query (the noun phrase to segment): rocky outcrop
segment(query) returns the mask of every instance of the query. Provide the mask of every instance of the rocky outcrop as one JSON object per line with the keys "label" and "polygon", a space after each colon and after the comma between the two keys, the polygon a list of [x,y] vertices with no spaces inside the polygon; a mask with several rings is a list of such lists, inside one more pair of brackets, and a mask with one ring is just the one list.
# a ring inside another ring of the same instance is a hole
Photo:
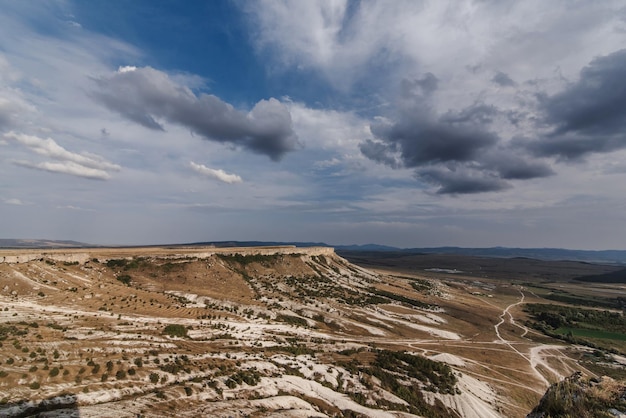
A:
{"label": "rocky outcrop", "polygon": [[73,263],[77,262],[81,264],[85,263],[89,258],[89,254],[85,253],[47,253],[44,252],[40,253],[29,253],[25,254],[0,256],[0,263],[9,263],[13,264],[20,263],[26,263],[31,261],[47,259],[55,261]]}
{"label": "rocky outcrop", "polygon": [[580,372],[576,373],[560,382],[553,384],[546,392],[538,404],[526,418],[569,417],[626,417],[626,382],[618,381],[606,376],[599,379],[585,379]]}
{"label": "rocky outcrop", "polygon": [[[182,251],[173,248],[170,253],[163,253],[154,256],[158,258],[172,259],[191,258],[205,259],[217,254],[267,255],[284,254],[298,254],[310,256],[331,256],[335,255],[333,247],[310,247],[278,246],[276,247],[245,247],[223,248],[191,249],[186,249]],[[100,262],[105,262],[110,259],[125,258],[133,258],[130,256],[125,256],[110,250],[97,249],[90,252],[72,252],[64,251],[54,252],[48,251],[40,252],[16,253],[13,250],[10,254],[4,255],[0,254],[0,263],[26,263],[31,261],[47,259],[52,261],[83,264],[92,258],[97,258]],[[145,254],[149,256],[154,249],[147,249]],[[141,253],[140,249],[135,252]]]}

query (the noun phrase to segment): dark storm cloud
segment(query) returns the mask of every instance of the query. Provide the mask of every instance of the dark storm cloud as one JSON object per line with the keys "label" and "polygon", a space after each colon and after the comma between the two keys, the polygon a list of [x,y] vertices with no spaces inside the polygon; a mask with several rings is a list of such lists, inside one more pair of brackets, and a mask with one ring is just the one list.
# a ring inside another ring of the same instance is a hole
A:
{"label": "dark storm cloud", "polygon": [[418,179],[435,186],[439,186],[436,192],[438,194],[467,194],[489,192],[505,190],[511,187],[509,183],[492,174],[474,170],[470,170],[464,167],[460,167],[452,169],[441,167],[432,167],[434,168],[418,169],[415,174]]}
{"label": "dark storm cloud", "polygon": [[478,155],[481,150],[493,145],[497,142],[497,137],[473,123],[453,122],[443,120],[435,121],[421,120],[417,114],[415,118],[407,118],[396,123],[380,123],[371,125],[371,132],[376,137],[387,143],[391,150],[398,149],[403,166],[413,168],[429,163],[456,161],[471,161]]}
{"label": "dark storm cloud", "polygon": [[481,157],[481,167],[486,170],[490,170],[497,174],[501,178],[507,180],[527,180],[537,178],[547,177],[555,174],[552,168],[546,162],[534,159],[514,147],[507,147],[494,150]]}
{"label": "dark storm cloud", "polygon": [[548,177],[554,174],[554,172],[551,167],[544,163],[532,161],[533,162],[526,161],[520,158],[512,158],[509,160],[504,160],[497,164],[496,165],[498,172],[503,179],[514,180],[526,180],[536,178]]}
{"label": "dark storm cloud", "polygon": [[396,110],[395,119],[374,122],[369,127],[374,138],[363,141],[360,145],[361,154],[374,161],[395,168],[414,168],[416,178],[425,183],[437,187],[437,194],[460,194],[499,191],[511,188],[510,180],[526,180],[554,175],[552,168],[542,160],[530,156],[524,146],[511,147],[503,142],[496,132],[491,130],[492,124],[498,119],[510,119],[509,111],[503,111],[494,106],[482,103],[476,103],[463,109],[436,115],[430,105],[430,99],[437,87],[436,77],[430,73],[422,78],[412,82],[405,81],[401,105]]}
{"label": "dark storm cloud", "polygon": [[581,132],[592,134],[612,134],[626,129],[626,65],[626,48],[606,56],[594,59],[590,64],[581,71],[580,80],[561,93],[543,100],[543,106],[547,113],[547,121],[557,126],[556,133]]}
{"label": "dark storm cloud", "polygon": [[276,99],[260,100],[249,113],[243,113],[214,95],[202,94],[197,96],[188,88],[173,81],[167,74],[149,67],[143,68],[123,68],[112,76],[94,80],[99,88],[91,94],[99,102],[111,110],[147,128],[154,130],[165,130],[160,120],[181,125],[209,140],[242,146],[254,152],[266,155],[275,160],[280,159],[285,153],[296,149],[298,145],[297,136],[293,130],[291,116],[287,108]]}
{"label": "dark storm cloud", "polygon": [[402,165],[394,155],[395,151],[390,145],[379,141],[373,141],[368,139],[359,144],[360,150],[364,156],[376,162],[384,164],[393,168],[400,168]]}
{"label": "dark storm cloud", "polygon": [[494,83],[502,87],[514,87],[516,84],[507,74],[502,72],[498,71],[491,80]]}
{"label": "dark storm cloud", "polygon": [[561,93],[551,96],[540,96],[540,106],[545,114],[545,122],[553,128],[550,133],[539,140],[526,142],[526,148],[536,155],[554,157],[567,160],[583,159],[587,154],[609,152],[626,147],[626,74],[626,48],[606,56],[597,58],[581,71],[579,80],[571,84]]}
{"label": "dark storm cloud", "polygon": [[565,135],[555,135],[549,136],[540,140],[526,141],[523,145],[528,151],[537,156],[546,157],[556,157],[562,160],[578,160],[592,153],[604,153],[618,150],[626,147],[626,138],[624,134],[619,132],[613,135],[598,136],[569,134]]}

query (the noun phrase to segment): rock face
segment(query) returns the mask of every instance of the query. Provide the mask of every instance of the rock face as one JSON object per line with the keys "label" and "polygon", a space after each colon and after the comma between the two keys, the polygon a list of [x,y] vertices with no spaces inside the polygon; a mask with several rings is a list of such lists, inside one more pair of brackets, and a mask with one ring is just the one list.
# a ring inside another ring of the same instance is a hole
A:
{"label": "rock face", "polygon": [[560,382],[553,384],[546,392],[538,404],[526,418],[570,417],[626,417],[626,384],[607,377],[599,379],[583,379],[582,373],[578,372]]}
{"label": "rock face", "polygon": [[[247,247],[225,248],[205,248],[194,251],[186,250],[184,254],[177,254],[170,250],[169,255],[163,258],[182,258],[186,257],[191,258],[205,259],[217,254],[231,255],[232,254],[253,255],[298,254],[312,256],[331,256],[335,254],[333,247],[314,247],[298,248],[294,246],[278,246],[276,247]],[[97,250],[91,255],[85,252],[63,250],[53,251],[44,251],[16,254],[15,251],[7,251],[5,255],[0,252],[0,263],[7,263],[11,264],[26,263],[36,260],[45,259],[61,262],[83,264],[91,258],[97,258],[101,261],[106,261],[113,258],[119,258],[124,255],[125,249],[121,249],[117,251],[103,251],[99,255]]]}

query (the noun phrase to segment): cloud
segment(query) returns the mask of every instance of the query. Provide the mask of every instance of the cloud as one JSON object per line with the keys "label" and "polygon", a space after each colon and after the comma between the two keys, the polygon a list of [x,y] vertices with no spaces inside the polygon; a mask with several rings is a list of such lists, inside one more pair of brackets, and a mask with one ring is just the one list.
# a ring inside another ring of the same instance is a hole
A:
{"label": "cloud", "polygon": [[500,152],[496,152],[492,155],[486,155],[483,159],[485,166],[494,169],[502,179],[511,180],[526,180],[547,177],[555,174],[554,170],[544,161],[529,160],[514,149],[510,148]]}
{"label": "cloud", "polygon": [[32,111],[34,109],[32,105],[25,101],[22,93],[19,88],[14,87],[20,80],[21,76],[10,64],[6,57],[0,52],[0,131],[10,129],[17,124],[20,116]]}
{"label": "cloud", "polygon": [[292,127],[291,116],[286,106],[274,98],[259,101],[248,113],[241,112],[212,94],[194,94],[190,88],[173,80],[167,73],[151,68],[122,67],[111,76],[94,79],[98,88],[91,94],[97,101],[116,113],[149,129],[164,131],[162,120],[183,126],[209,140],[243,147],[257,153],[267,155],[273,160],[279,160],[285,153],[295,150],[298,146],[298,139]]}
{"label": "cloud", "polygon": [[397,156],[397,148],[383,141],[374,141],[370,139],[367,139],[359,144],[359,149],[363,155],[371,160],[388,166],[392,168],[399,168],[403,166],[403,163],[399,160],[399,156]]}
{"label": "cloud", "polygon": [[4,199],[5,204],[19,206],[24,205],[26,204],[19,199],[15,198],[10,198],[12,199]]}
{"label": "cloud", "polygon": [[525,180],[553,175],[554,171],[546,162],[530,155],[522,148],[513,146],[503,139],[498,127],[501,120],[509,120],[510,112],[501,110],[494,105],[478,102],[462,108],[439,113],[434,108],[435,95],[437,88],[437,77],[429,73],[421,79],[403,82],[402,96],[389,118],[379,118],[370,124],[370,131],[374,138],[366,139],[359,144],[360,151],[367,158],[395,169],[406,168],[413,169],[418,180],[437,188],[437,194],[454,194],[477,193],[506,190],[512,186],[507,180]]}
{"label": "cloud", "polygon": [[96,179],[105,180],[110,178],[109,172],[114,171],[119,171],[121,167],[108,161],[97,155],[89,153],[83,153],[81,154],[69,151],[59,145],[51,138],[44,139],[34,136],[10,132],[3,135],[5,138],[15,141],[25,146],[35,153],[58,161],[60,162],[42,162],[38,163],[22,160],[14,161],[15,164],[25,167],[52,172],[63,173],[91,179]]}
{"label": "cloud", "polygon": [[44,162],[36,163],[28,161],[18,160],[12,162],[20,166],[49,172],[66,174],[89,179],[102,180],[106,180],[110,178],[110,174],[103,170],[86,167],[76,163],[68,161],[55,163],[56,162]]}
{"label": "cloud", "polygon": [[419,179],[435,186],[440,186],[436,193],[439,194],[465,194],[501,191],[510,188],[511,185],[497,176],[490,173],[485,173],[480,171],[472,170],[462,166],[459,166],[452,169],[441,167],[432,167],[416,170],[416,177]]}
{"label": "cloud", "polygon": [[516,86],[516,84],[507,74],[500,71],[498,71],[493,77],[491,80],[494,83],[502,87],[512,87]]}
{"label": "cloud", "polygon": [[626,88],[623,83],[626,78],[626,48],[605,56],[596,58],[581,70],[579,80],[568,85],[565,90],[551,96],[543,94],[540,98],[540,110],[545,114],[543,121],[551,130],[548,134],[534,141],[526,141],[524,146],[535,155],[560,158],[566,160],[574,160],[582,158],[591,153],[604,153],[626,148]]}
{"label": "cloud", "polygon": [[0,98],[0,130],[6,129],[13,125],[13,121],[20,110],[20,106],[3,98]]}
{"label": "cloud", "polygon": [[220,169],[215,169],[207,167],[204,165],[195,163],[190,161],[190,167],[196,172],[207,177],[229,184],[233,184],[240,183],[243,181],[241,177],[235,174],[229,174]]}
{"label": "cloud", "polygon": [[[549,157],[559,160],[579,160],[592,153],[606,153],[626,148],[626,88],[622,85],[626,75],[626,48],[602,57],[595,58],[581,70],[578,80],[569,84],[560,92],[554,94],[540,93],[533,109],[528,103],[514,111],[521,115],[525,112],[536,114],[532,128],[535,139],[515,139],[508,141],[503,137],[499,118],[508,118],[511,125],[518,125],[510,120],[512,110],[501,110],[496,106],[478,102],[466,107],[437,114],[433,105],[437,84],[432,82],[424,87],[423,80],[438,79],[432,75],[414,82],[403,82],[403,96],[392,117],[371,124],[371,133],[375,137],[361,142],[360,150],[367,158],[394,168],[413,168],[417,179],[438,187],[437,194],[474,193],[503,190],[511,186],[507,180],[525,180],[555,175],[554,169],[544,160]],[[505,73],[498,72],[491,81],[502,86],[516,86]]]}
{"label": "cloud", "polygon": [[544,99],[542,106],[547,114],[547,122],[556,125],[555,133],[559,134],[571,132],[578,132],[597,135],[613,134],[619,131],[623,132],[626,127],[626,88],[623,83],[626,78],[626,48],[605,56],[594,59],[589,65],[582,69],[579,80],[571,85],[563,92]]}

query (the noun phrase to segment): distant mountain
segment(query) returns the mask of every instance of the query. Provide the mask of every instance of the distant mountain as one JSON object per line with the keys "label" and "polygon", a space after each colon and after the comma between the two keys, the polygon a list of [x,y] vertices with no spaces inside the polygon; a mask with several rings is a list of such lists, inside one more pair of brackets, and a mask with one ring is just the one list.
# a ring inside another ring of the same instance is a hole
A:
{"label": "distant mountain", "polygon": [[324,243],[306,242],[295,242],[251,241],[211,241],[209,242],[197,242],[185,244],[180,244],[186,246],[214,246],[219,248],[226,247],[247,247],[270,246],[283,246],[290,245],[298,247],[330,247],[330,245]]}
{"label": "distant mountain", "polygon": [[[331,245],[321,242],[292,242],[270,241],[209,241],[180,244],[174,246],[200,246],[233,247],[279,246],[292,245],[298,247],[333,247],[338,253],[345,252],[375,253],[379,254],[386,253],[390,256],[425,254],[447,254],[494,258],[527,258],[541,260],[564,260],[594,263],[626,264],[626,250],[602,250],[598,251],[584,250],[575,250],[552,248],[514,248],[500,247],[478,248],[448,247],[402,248],[377,244],[351,245]],[[11,239],[0,239],[0,248],[71,248],[94,247],[94,245],[68,240]]]}
{"label": "distant mountain", "polygon": [[213,245],[217,247],[243,247],[266,246],[294,245],[298,247],[327,246],[333,247],[338,253],[347,252],[356,252],[387,253],[392,256],[423,254],[448,254],[495,258],[527,258],[541,260],[565,260],[595,263],[626,264],[626,251],[620,250],[604,250],[600,251],[560,249],[554,248],[514,248],[500,247],[478,248],[448,247],[402,248],[377,244],[351,245],[331,245],[320,242],[275,242],[253,241],[222,241],[218,242],[205,242],[189,244],[187,245]]}
{"label": "distant mountain", "polygon": [[69,240],[54,240],[32,239],[0,239],[0,248],[33,248],[37,249],[46,248],[70,248],[93,247],[93,245]]}
{"label": "distant mountain", "polygon": [[367,244],[363,245],[339,245],[333,246],[336,250],[341,251],[358,251],[377,252],[402,251],[402,249],[395,247],[388,246],[375,244]]}
{"label": "distant mountain", "polygon": [[433,248],[414,248],[400,250],[407,253],[448,254],[463,255],[485,257],[508,258],[529,258],[543,260],[565,260],[600,263],[626,264],[626,251],[620,250],[602,250],[598,251],[584,250],[576,250],[549,248],[510,248],[502,247],[480,248],[442,247],[437,247]]}

